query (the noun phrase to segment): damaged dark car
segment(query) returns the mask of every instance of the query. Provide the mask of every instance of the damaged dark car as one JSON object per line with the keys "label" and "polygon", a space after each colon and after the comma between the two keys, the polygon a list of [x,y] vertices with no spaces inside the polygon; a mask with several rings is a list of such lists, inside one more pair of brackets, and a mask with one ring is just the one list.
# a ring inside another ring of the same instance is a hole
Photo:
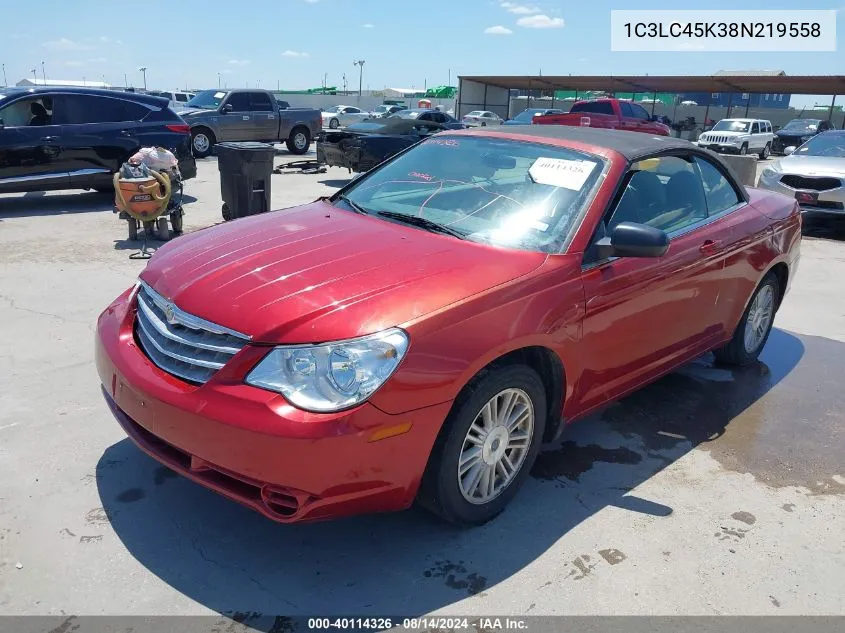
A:
{"label": "damaged dark car", "polygon": [[322,132],[317,139],[316,151],[318,163],[327,165],[347,168],[351,172],[364,173],[403,150],[432,135],[446,129],[443,125],[430,121],[421,121],[414,119],[388,118],[363,122],[351,125],[343,130]]}

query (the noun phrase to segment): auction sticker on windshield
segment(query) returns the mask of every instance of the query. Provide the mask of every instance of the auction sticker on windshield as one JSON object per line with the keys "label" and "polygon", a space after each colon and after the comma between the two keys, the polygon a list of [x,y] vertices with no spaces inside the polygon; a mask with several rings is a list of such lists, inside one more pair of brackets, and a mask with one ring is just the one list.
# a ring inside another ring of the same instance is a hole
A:
{"label": "auction sticker on windshield", "polygon": [[527,172],[535,183],[560,187],[576,191],[580,191],[589,176],[597,164],[591,161],[574,160],[545,157],[539,157],[531,166]]}
{"label": "auction sticker on windshield", "polygon": [[224,92],[218,92],[214,94],[214,98],[217,99],[218,99],[222,98],[226,96],[226,93]]}

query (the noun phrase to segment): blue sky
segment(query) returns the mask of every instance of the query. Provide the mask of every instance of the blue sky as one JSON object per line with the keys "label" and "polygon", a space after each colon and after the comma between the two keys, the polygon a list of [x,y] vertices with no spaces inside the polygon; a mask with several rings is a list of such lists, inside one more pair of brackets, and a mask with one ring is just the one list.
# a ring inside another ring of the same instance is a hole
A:
{"label": "blue sky", "polygon": [[[722,69],[783,69],[789,74],[845,74],[845,0],[802,2],[804,8],[837,9],[837,53],[611,53],[609,25],[611,9],[634,8],[632,3],[621,0],[506,2],[487,0],[238,0],[183,0],[131,3],[108,0],[76,0],[72,2],[48,2],[34,19],[31,3],[15,2],[3,7],[4,29],[0,54],[9,83],[15,83],[45,63],[47,78],[103,80],[122,86],[125,72],[131,85],[142,85],[138,66],[146,66],[149,88],[217,87],[218,78],[229,86],[304,88],[320,86],[326,73],[328,84],[342,87],[344,72],[350,89],[357,88],[358,70],[352,60],[365,59],[363,88],[418,87],[443,84],[461,74],[707,74]],[[796,9],[793,0],[717,0],[681,8],[677,2],[639,2],[638,9],[691,8]],[[139,24],[153,26],[160,18],[170,23],[159,40],[153,28],[128,29],[136,17]],[[492,26],[497,30],[508,34],[486,34]]]}

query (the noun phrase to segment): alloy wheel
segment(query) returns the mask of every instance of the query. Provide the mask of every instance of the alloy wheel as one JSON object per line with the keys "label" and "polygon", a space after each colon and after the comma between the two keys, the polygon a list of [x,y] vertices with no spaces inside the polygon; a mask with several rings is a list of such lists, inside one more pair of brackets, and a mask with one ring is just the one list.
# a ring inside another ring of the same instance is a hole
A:
{"label": "alloy wheel", "polygon": [[746,322],[744,336],[744,344],[746,352],[751,353],[755,352],[764,340],[772,321],[774,310],[774,291],[771,285],[764,285],[756,295],[751,305]]}
{"label": "alloy wheel", "polygon": [[470,503],[479,505],[490,502],[505,490],[513,481],[523,464],[531,446],[534,429],[534,409],[532,401],[526,392],[520,389],[510,388],[497,393],[482,407],[470,426],[463,443],[458,463],[458,483],[462,496]]}

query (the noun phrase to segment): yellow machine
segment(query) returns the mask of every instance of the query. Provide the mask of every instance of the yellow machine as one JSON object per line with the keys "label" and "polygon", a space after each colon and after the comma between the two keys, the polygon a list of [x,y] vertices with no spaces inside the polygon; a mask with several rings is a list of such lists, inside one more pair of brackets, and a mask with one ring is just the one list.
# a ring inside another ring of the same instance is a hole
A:
{"label": "yellow machine", "polygon": [[129,228],[129,240],[137,240],[139,227],[144,226],[144,243],[140,252],[129,256],[135,259],[146,259],[151,256],[146,247],[147,237],[156,231],[159,238],[165,240],[169,238],[168,219],[167,215],[172,189],[168,174],[149,169],[149,176],[143,176],[127,178],[121,176],[121,172],[115,173],[113,180],[115,192],[115,206],[118,211],[126,214]]}

